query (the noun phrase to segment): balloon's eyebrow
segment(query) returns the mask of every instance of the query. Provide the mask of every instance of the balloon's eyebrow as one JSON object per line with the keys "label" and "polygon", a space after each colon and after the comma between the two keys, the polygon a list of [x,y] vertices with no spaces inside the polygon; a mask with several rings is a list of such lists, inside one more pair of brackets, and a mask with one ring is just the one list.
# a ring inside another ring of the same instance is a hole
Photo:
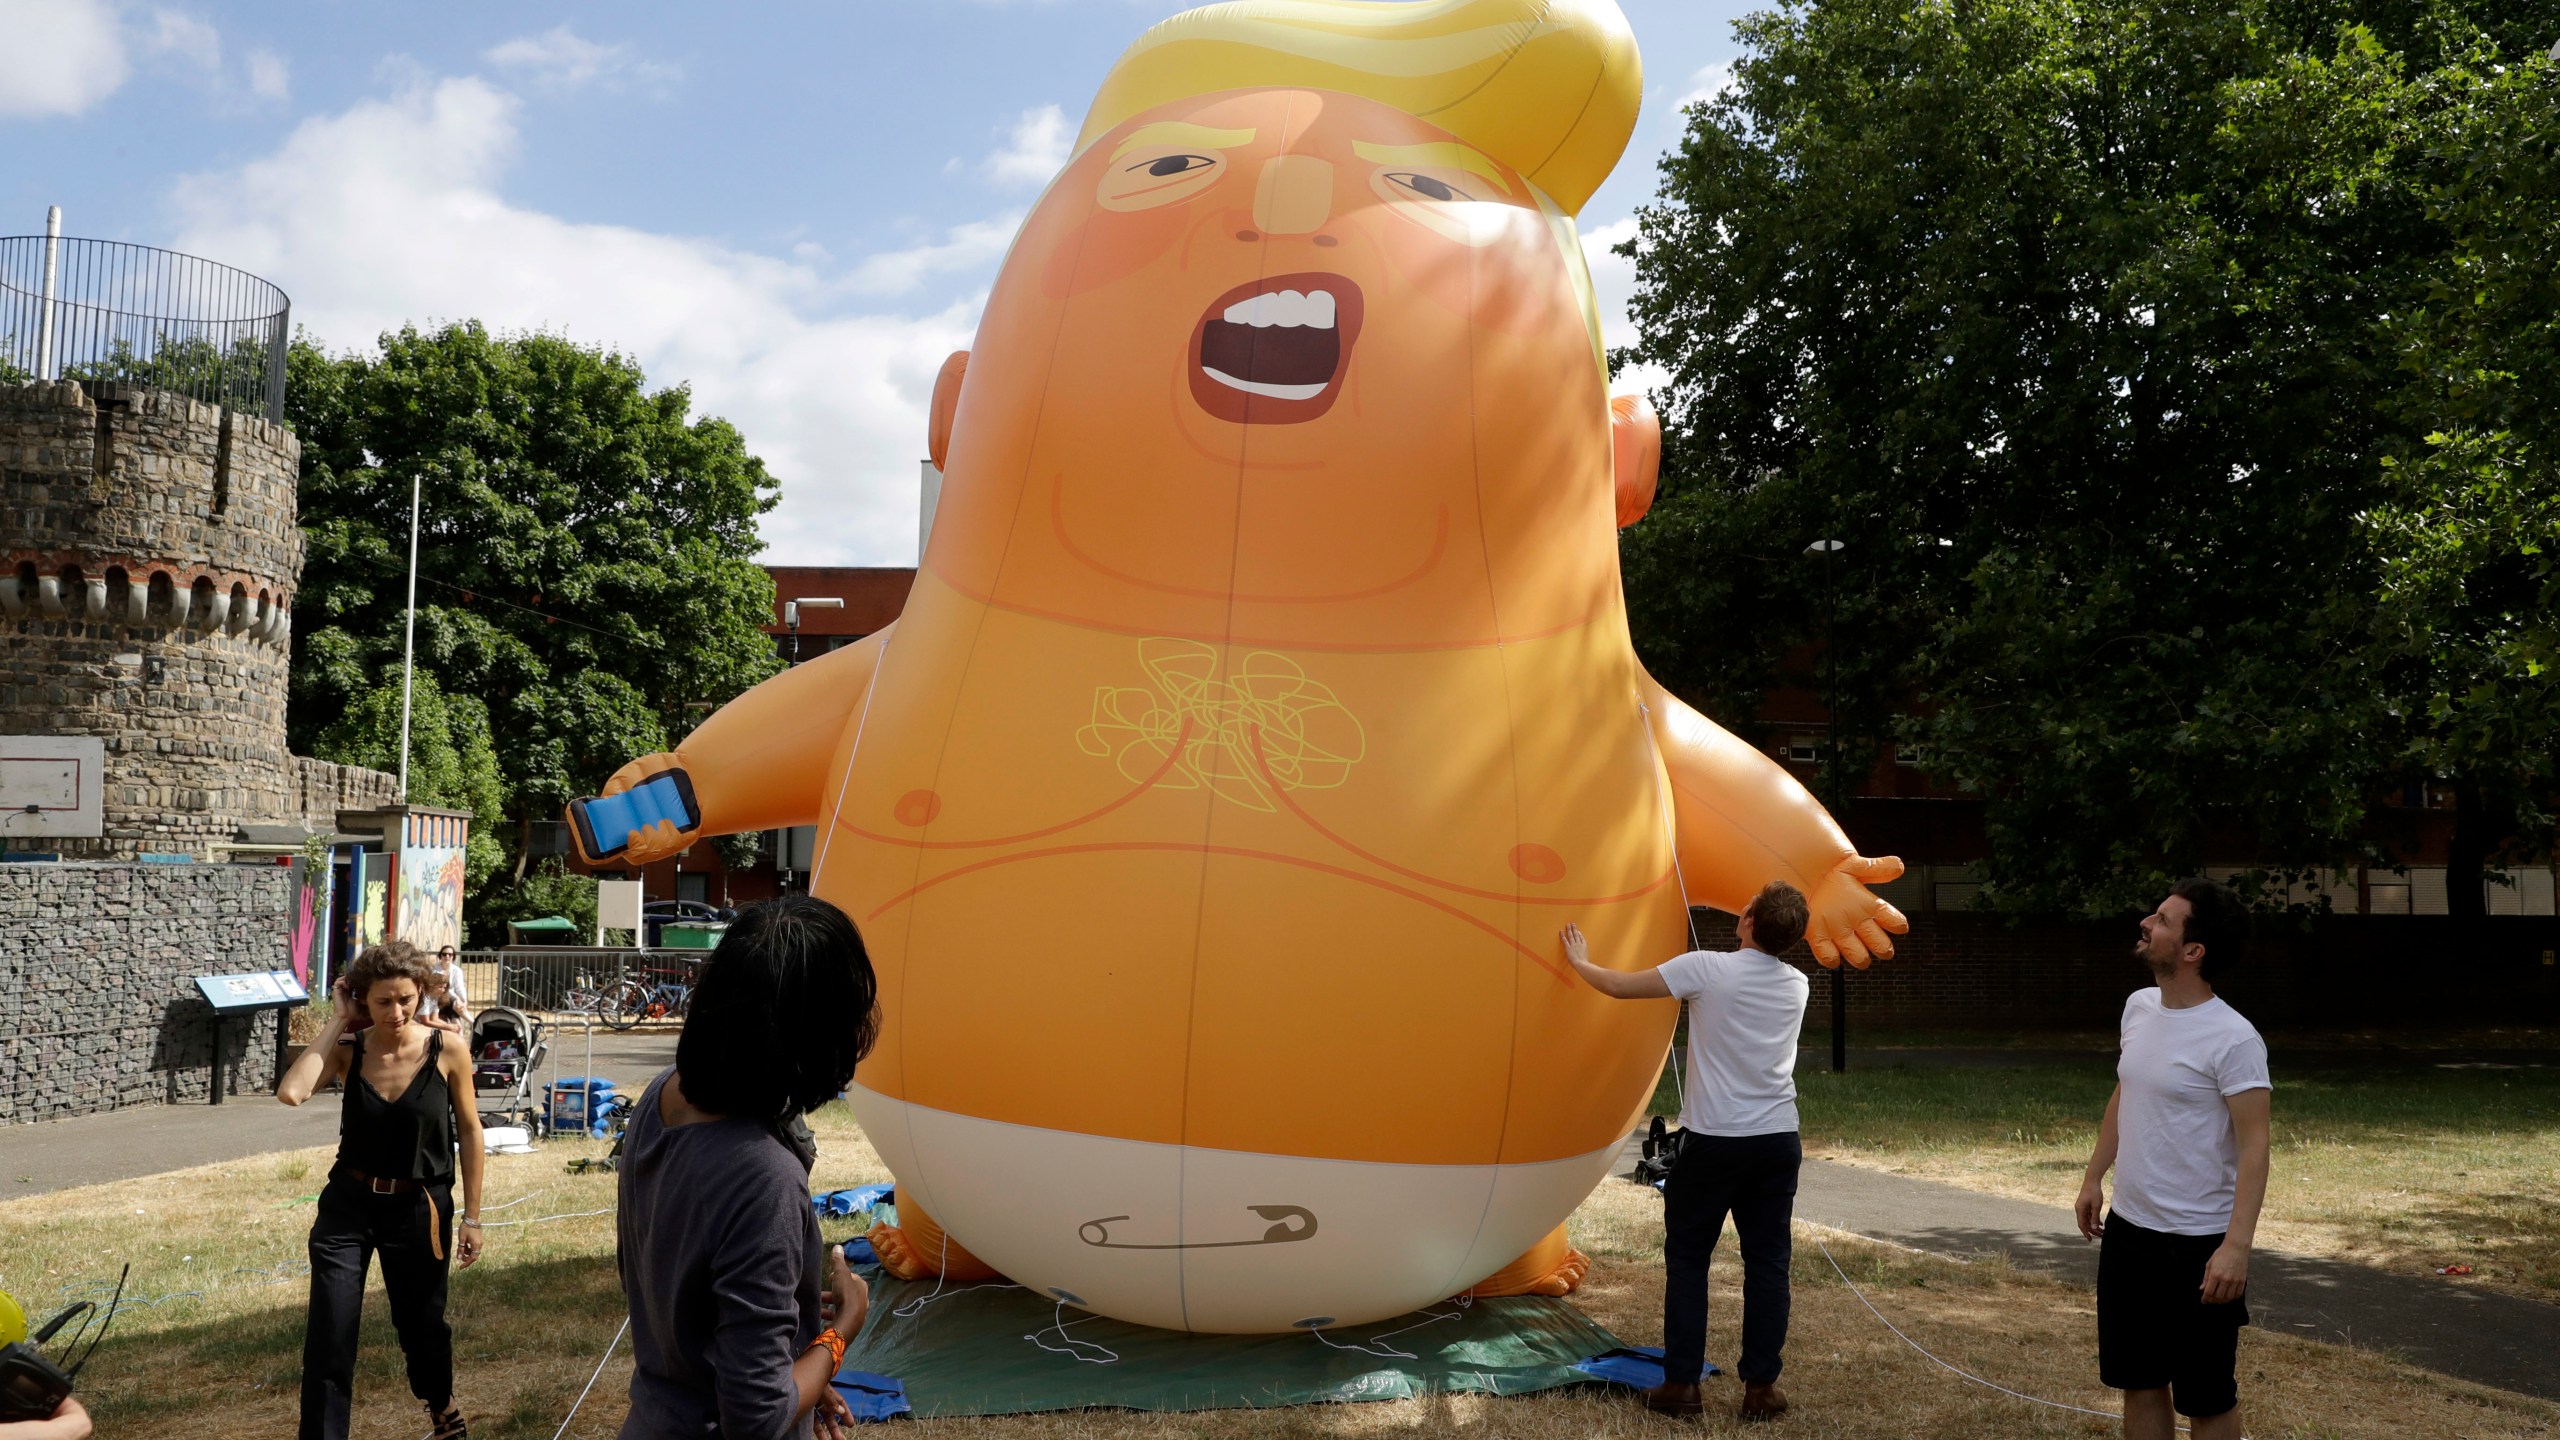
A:
{"label": "balloon's eyebrow", "polygon": [[1460,169],[1476,174],[1491,182],[1506,195],[1515,194],[1513,187],[1504,176],[1499,165],[1479,150],[1454,142],[1434,142],[1411,145],[1388,145],[1355,140],[1352,147],[1356,155],[1373,163],[1415,165]]}
{"label": "balloon's eyebrow", "polygon": [[1142,126],[1113,148],[1111,159],[1116,160],[1136,149],[1166,147],[1189,149],[1225,150],[1251,144],[1258,132],[1254,128],[1224,129],[1177,121],[1163,121]]}

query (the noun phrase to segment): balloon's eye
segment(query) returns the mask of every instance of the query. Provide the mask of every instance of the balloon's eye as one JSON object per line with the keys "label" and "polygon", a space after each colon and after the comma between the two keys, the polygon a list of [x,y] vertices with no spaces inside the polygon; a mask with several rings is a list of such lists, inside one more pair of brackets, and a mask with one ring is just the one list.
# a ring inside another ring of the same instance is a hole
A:
{"label": "balloon's eye", "polygon": [[1214,160],[1204,156],[1183,154],[1164,156],[1153,161],[1146,166],[1147,174],[1158,177],[1171,177],[1214,164]]}
{"label": "balloon's eye", "polygon": [[1387,177],[1400,187],[1435,201],[1452,202],[1473,198],[1456,188],[1434,177],[1410,172],[1394,172]]}

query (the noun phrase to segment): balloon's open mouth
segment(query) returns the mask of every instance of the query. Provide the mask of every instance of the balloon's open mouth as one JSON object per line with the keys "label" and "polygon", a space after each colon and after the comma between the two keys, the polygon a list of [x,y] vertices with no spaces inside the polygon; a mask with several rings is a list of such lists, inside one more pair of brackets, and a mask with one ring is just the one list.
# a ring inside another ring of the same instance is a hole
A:
{"label": "balloon's open mouth", "polygon": [[1209,415],[1236,423],[1288,424],[1315,419],[1328,411],[1339,392],[1363,317],[1363,297],[1357,285],[1341,275],[1310,272],[1270,277],[1235,288],[1218,298],[1202,316],[1191,340],[1189,372],[1193,397]]}

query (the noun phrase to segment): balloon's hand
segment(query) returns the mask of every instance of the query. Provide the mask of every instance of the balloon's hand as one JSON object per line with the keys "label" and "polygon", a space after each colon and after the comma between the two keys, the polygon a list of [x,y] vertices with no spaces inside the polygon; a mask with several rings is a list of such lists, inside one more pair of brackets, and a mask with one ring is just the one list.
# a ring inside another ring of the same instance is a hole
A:
{"label": "balloon's hand", "polygon": [[676,756],[662,753],[644,756],[625,765],[608,780],[602,796],[572,801],[566,809],[573,842],[585,863],[645,864],[680,853],[702,836],[702,814],[690,777]]}
{"label": "balloon's hand", "polygon": [[1844,958],[1853,968],[1864,969],[1875,959],[1892,957],[1894,950],[1888,934],[1908,933],[1908,921],[1897,909],[1872,893],[1869,887],[1901,877],[1905,867],[1897,857],[1869,858],[1852,854],[1816,882],[1808,896],[1809,918],[1807,937],[1817,961],[1825,968],[1837,968]]}

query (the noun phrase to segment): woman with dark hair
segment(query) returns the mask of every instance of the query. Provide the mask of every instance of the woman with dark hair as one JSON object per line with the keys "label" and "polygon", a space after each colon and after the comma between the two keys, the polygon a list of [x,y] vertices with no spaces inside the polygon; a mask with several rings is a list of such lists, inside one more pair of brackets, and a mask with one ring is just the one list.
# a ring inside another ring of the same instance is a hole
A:
{"label": "woman with dark hair", "polygon": [[[419,1002],[432,980],[432,966],[413,946],[397,941],[365,948],[333,987],[333,1013],[319,1035],[286,1072],[275,1093],[282,1103],[297,1107],[325,1082],[345,1079],[339,1148],[309,1237],[310,1294],[301,1386],[300,1437],[333,1440],[348,1435],[353,1377],[366,1270],[377,1253],[411,1387],[429,1411],[432,1440],[467,1440],[467,1426],[453,1402],[452,1336],[444,1316],[450,1253],[467,1269],[484,1251],[478,1216],[482,1194],[483,1148],[468,1049],[417,1018]],[[341,1044],[357,1011],[369,1016],[370,1025]],[[465,1196],[458,1215],[451,1196],[458,1167]]]}
{"label": "woman with dark hair", "polygon": [[770,1440],[811,1434],[813,1420],[831,1435],[850,1417],[828,1384],[867,1311],[868,1292],[835,1248],[822,1246],[808,1187],[816,1146],[801,1116],[843,1093],[877,1033],[875,978],[857,927],[836,907],[802,894],[745,908],[704,963],[679,1042],[676,1065],[650,1084],[632,1113],[619,1170],[618,1265],[630,1309],[635,1366],[622,1440],[720,1436],[727,1440]]}

